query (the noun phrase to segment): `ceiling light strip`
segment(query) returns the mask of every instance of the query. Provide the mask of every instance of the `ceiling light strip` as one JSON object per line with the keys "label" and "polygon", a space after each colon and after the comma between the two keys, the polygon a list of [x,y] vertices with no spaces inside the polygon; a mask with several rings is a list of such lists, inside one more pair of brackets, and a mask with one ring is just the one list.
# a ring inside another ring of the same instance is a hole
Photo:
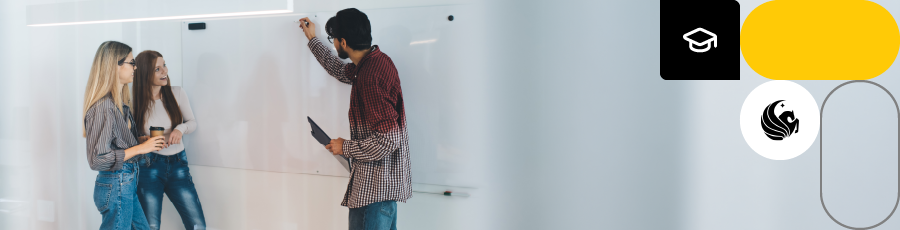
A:
{"label": "ceiling light strip", "polygon": [[90,24],[106,23],[125,22],[146,21],[167,20],[190,19],[202,18],[221,17],[239,16],[260,15],[269,14],[292,13],[294,10],[270,10],[266,11],[256,11],[240,12],[226,13],[206,14],[192,15],[174,16],[154,17],[142,18],[122,19],[108,20],[86,21],[76,22],[54,23],[39,24],[27,25],[36,27],[51,26],[77,25]]}

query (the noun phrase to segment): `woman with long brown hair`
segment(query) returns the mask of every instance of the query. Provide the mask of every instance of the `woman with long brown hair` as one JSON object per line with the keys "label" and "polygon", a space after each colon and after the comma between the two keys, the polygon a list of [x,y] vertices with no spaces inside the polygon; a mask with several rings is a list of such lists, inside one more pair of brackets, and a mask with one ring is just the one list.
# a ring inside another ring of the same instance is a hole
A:
{"label": "woman with long brown hair", "polygon": [[141,160],[140,167],[141,172],[138,187],[138,196],[151,229],[159,229],[163,192],[169,198],[180,215],[185,229],[205,229],[205,218],[189,169],[184,146],[181,142],[182,136],[193,132],[197,127],[186,92],[180,87],[171,86],[168,76],[168,69],[162,55],[158,51],[147,50],[139,54],[136,59],[138,68],[134,84],[134,108],[135,120],[139,130],[142,134],[149,135],[152,127],[161,127],[166,138],[168,147],[148,154],[146,158]]}
{"label": "woman with long brown hair", "polygon": [[102,216],[101,230],[110,229],[147,229],[148,225],[136,194],[138,170],[137,161],[146,153],[163,149],[165,145],[163,137],[145,138],[144,143],[138,144],[137,129],[129,106],[131,101],[127,84],[133,81],[135,66],[130,47],[120,42],[108,41],[101,44],[96,52],[86,88],[83,113],[84,129],[87,145],[87,160],[92,170],[100,171],[96,179],[93,197],[95,204]]}

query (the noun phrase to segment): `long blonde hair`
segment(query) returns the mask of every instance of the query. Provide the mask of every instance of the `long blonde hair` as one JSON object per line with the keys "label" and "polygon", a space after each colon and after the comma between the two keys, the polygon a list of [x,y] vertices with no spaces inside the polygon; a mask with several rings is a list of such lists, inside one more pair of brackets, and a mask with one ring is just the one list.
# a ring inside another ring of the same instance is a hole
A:
{"label": "long blonde hair", "polygon": [[[132,50],[131,46],[115,41],[107,41],[102,43],[96,52],[86,87],[82,120],[85,118],[87,112],[95,103],[110,93],[114,102],[122,114],[122,104],[131,106],[131,95],[127,83],[121,88],[115,87],[119,81],[117,73],[118,67],[124,64],[124,61]],[[83,133],[85,128],[83,125]]]}

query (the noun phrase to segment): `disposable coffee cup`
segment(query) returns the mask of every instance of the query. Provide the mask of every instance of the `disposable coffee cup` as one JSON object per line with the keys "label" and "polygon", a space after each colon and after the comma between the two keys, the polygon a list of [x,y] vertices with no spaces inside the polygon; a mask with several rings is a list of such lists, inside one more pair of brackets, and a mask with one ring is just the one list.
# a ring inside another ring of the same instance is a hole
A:
{"label": "disposable coffee cup", "polygon": [[162,127],[152,127],[151,125],[150,130],[150,135],[151,137],[162,136],[164,135],[164,128]]}

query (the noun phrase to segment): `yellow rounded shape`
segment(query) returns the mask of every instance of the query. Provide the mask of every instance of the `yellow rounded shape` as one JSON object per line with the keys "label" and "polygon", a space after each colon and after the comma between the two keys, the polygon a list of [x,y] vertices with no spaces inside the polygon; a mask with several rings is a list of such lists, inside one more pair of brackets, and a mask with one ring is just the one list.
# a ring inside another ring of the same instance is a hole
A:
{"label": "yellow rounded shape", "polygon": [[900,31],[895,20],[888,11],[876,3],[865,0],[775,0],[760,5],[749,14],[742,27],[740,40],[741,51],[747,63],[754,71],[767,78],[775,80],[864,80],[879,76],[891,66],[900,50]]}

